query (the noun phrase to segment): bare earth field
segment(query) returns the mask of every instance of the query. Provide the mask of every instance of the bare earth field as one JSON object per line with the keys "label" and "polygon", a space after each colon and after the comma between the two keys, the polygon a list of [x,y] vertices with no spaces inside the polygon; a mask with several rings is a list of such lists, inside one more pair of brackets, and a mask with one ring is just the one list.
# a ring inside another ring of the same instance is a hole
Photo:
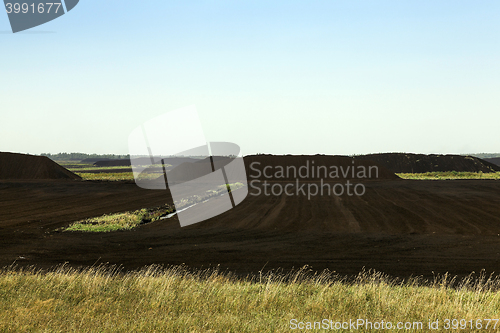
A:
{"label": "bare earth field", "polygon": [[155,191],[139,189],[133,182],[94,182],[74,180],[34,181],[2,180],[0,186],[0,266],[15,264],[22,266],[34,265],[46,268],[65,262],[74,266],[107,263],[123,265],[125,269],[134,269],[150,264],[186,264],[192,267],[220,266],[240,274],[279,268],[289,269],[309,265],[315,270],[329,269],[342,274],[357,274],[365,267],[402,277],[421,275],[431,277],[436,273],[449,273],[462,276],[485,269],[488,273],[500,271],[500,181],[490,180],[419,181],[405,180],[365,181],[366,193],[363,197],[316,196],[309,200],[303,196],[248,196],[240,205],[222,215],[192,226],[181,228],[176,217],[143,225],[133,230],[108,233],[71,233],[56,230],[77,220],[103,214],[157,206],[171,201],[168,191]]}

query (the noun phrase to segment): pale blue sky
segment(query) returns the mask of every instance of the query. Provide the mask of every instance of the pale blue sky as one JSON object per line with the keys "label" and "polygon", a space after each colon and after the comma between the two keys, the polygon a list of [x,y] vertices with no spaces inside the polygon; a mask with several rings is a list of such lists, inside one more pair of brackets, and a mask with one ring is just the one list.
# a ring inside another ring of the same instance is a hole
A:
{"label": "pale blue sky", "polygon": [[347,154],[396,151],[431,153],[499,152],[500,93],[500,1],[446,1],[239,1],[149,1],[145,2],[82,0],[72,11],[58,19],[23,33],[11,34],[7,14],[0,15],[0,151],[35,153],[81,152],[127,154],[127,136],[136,126],[157,115],[188,105],[196,104],[208,141],[231,141],[240,145],[244,153],[305,154]]}

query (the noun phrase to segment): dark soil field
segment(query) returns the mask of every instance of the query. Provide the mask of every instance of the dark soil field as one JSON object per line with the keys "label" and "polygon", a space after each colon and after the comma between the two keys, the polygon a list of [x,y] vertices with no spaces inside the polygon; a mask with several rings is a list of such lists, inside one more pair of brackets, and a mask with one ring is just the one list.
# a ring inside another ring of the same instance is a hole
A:
{"label": "dark soil field", "polygon": [[497,158],[489,158],[483,159],[488,162],[496,165],[500,167],[500,157],[495,157]]}
{"label": "dark soil field", "polygon": [[483,160],[473,156],[451,155],[438,155],[432,154],[428,155],[422,154],[400,153],[385,153],[381,154],[372,154],[356,156],[357,159],[370,160],[375,162],[385,167],[391,171],[397,173],[414,173],[437,172],[457,171],[458,172],[487,172],[485,173],[500,171],[500,167],[492,161]]}
{"label": "dark soil field", "polygon": [[100,234],[69,233],[56,231],[76,220],[101,214],[156,206],[168,201],[168,192],[142,190],[129,183],[96,183],[72,181],[0,181],[0,235],[1,239],[0,264],[4,266],[13,263],[46,267],[65,262],[75,265],[89,265],[106,262],[123,265],[128,270],[151,264],[185,264],[194,267],[220,266],[243,274],[264,269],[300,267],[307,264],[318,270],[327,268],[343,274],[357,274],[363,267],[376,269],[397,276],[421,275],[428,276],[438,272],[463,275],[485,269],[489,272],[500,272],[500,181],[409,181],[389,181],[367,182],[366,194],[362,197],[337,197],[333,196],[313,197],[310,201],[303,197],[249,196],[236,208],[210,220],[182,229],[176,217],[144,225],[134,230]]}
{"label": "dark soil field", "polygon": [[20,154],[4,152],[0,152],[0,180],[5,179],[81,179],[79,176],[59,165],[48,158],[43,156],[37,156]]}
{"label": "dark soil field", "polygon": [[[218,266],[242,274],[280,268],[287,269],[309,265],[315,270],[327,269],[349,275],[371,268],[399,277],[420,275],[431,277],[437,273],[449,273],[463,276],[475,271],[500,272],[500,182],[493,180],[418,181],[402,180],[388,173],[386,178],[363,181],[367,192],[362,196],[332,195],[314,196],[309,200],[305,195],[281,196],[252,195],[258,191],[250,186],[248,197],[232,210],[204,222],[181,228],[176,216],[140,226],[134,230],[105,233],[87,233],[65,232],[58,230],[80,219],[106,214],[156,206],[172,202],[168,191],[139,189],[133,182],[96,182],[66,179],[54,180],[0,180],[0,265],[38,266],[45,269],[64,262],[74,266],[107,263],[121,265],[126,269],[134,269],[151,264],[184,264],[197,268]],[[288,184],[289,180],[272,180],[271,184]],[[301,184],[317,183],[317,180],[303,180]],[[268,156],[261,162],[269,163],[274,159]],[[272,163],[281,165],[284,160],[280,159]],[[290,164],[301,162],[296,158]],[[336,161],[346,161],[344,156]]]}

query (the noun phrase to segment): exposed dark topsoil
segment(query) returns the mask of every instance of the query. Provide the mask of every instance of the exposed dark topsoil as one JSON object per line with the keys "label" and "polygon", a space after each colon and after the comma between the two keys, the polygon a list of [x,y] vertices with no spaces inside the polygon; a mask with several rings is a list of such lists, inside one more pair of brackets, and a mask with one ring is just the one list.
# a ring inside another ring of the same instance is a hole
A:
{"label": "exposed dark topsoil", "polygon": [[482,172],[487,173],[500,171],[500,166],[478,158],[470,156],[454,155],[437,155],[433,154],[427,155],[421,154],[399,153],[383,153],[381,154],[372,154],[356,156],[355,159],[371,160],[379,164],[396,173],[414,173],[437,172],[455,171],[460,172]]}
{"label": "exposed dark topsoil", "polygon": [[88,164],[91,163],[95,163],[101,161],[107,161],[110,159],[106,158],[87,158],[82,160],[79,162]]}
{"label": "exposed dark topsoil", "polygon": [[[500,272],[500,181],[489,180],[422,181],[384,179],[365,182],[366,192],[363,196],[316,195],[309,198],[302,194],[265,195],[262,186],[259,194],[250,186],[247,198],[234,208],[218,216],[182,229],[176,216],[140,226],[133,230],[99,234],[62,232],[58,229],[80,219],[104,214],[157,206],[171,201],[169,190],[142,190],[132,182],[104,182],[53,180],[0,180],[0,266],[16,263],[21,266],[51,267],[65,262],[73,266],[107,263],[122,265],[126,269],[134,269],[151,264],[182,264],[202,268],[218,266],[243,275],[269,269],[311,266],[313,270],[329,269],[340,274],[356,274],[364,268],[372,268],[396,276],[405,277],[419,275],[430,277],[435,273],[448,273],[463,276],[475,271]],[[318,165],[321,157],[256,156],[247,158],[246,163],[259,160],[262,165],[303,165],[312,157]],[[273,184],[284,186],[294,182],[290,180],[272,180]],[[32,160],[27,160],[16,167],[30,170]],[[319,181],[304,179],[300,182],[306,185]],[[199,205],[200,210],[211,204],[209,200]],[[327,161],[337,165],[345,158],[339,158],[338,162]]]}
{"label": "exposed dark topsoil", "polygon": [[[368,166],[375,165],[379,167],[381,173],[379,178],[384,179],[390,179],[395,177],[391,173],[420,173],[441,171],[474,172],[483,172],[487,173],[500,171],[500,158],[482,159],[471,156],[453,155],[447,155],[399,153],[383,153],[381,154],[371,154],[355,156],[353,159],[371,161],[358,164]],[[324,165],[329,166],[336,165],[348,166],[351,158],[346,156],[316,155],[267,155],[254,155],[244,156],[245,164],[247,167],[253,162],[260,162],[262,166],[295,166],[298,168],[308,161],[314,160],[317,166]],[[107,160],[97,161],[93,164],[98,167],[115,166],[131,166],[130,159],[120,159],[118,160]],[[166,158],[164,162],[173,166],[177,166],[184,163],[200,163],[200,159],[186,158],[177,157],[179,158]],[[145,165],[150,164],[149,158],[140,158],[136,159],[137,163]]]}
{"label": "exposed dark topsoil", "polygon": [[21,154],[4,152],[0,152],[0,179],[34,180],[76,179],[80,179],[82,178],[54,162],[46,156],[36,156]]}
{"label": "exposed dark topsoil", "polygon": [[[366,159],[355,159],[347,156],[333,155],[249,155],[244,157],[245,166],[250,180],[255,179],[294,180],[298,178],[305,180],[311,180],[328,179],[335,180],[334,175],[330,173],[338,168],[338,179],[348,179],[363,178],[357,171],[366,170],[366,179],[369,175],[370,167],[374,167],[370,179],[400,179],[396,175],[385,166],[380,163]],[[269,167],[266,175],[272,175],[271,179],[264,174],[265,167]],[[281,177],[280,170],[282,168],[284,177]],[[287,171],[288,167],[293,167]],[[308,168],[308,173],[305,172]]]}
{"label": "exposed dark topsoil", "polygon": [[56,230],[80,219],[110,213],[156,206],[171,201],[168,191],[139,189],[134,183],[117,182],[18,181],[0,181],[0,266],[16,263],[21,266],[34,265],[47,268],[65,262],[74,266],[106,263],[122,265],[126,269],[134,269],[151,264],[183,264],[199,268],[219,265],[223,269],[229,269],[239,274],[256,273],[264,267],[268,269],[300,267],[307,264],[315,270],[329,269],[342,274],[356,274],[364,268],[372,268],[396,276],[422,275],[430,278],[435,273],[448,273],[463,276],[475,271],[500,272],[500,181],[489,180],[431,181],[388,180],[366,183],[366,193],[363,197],[325,195],[308,198],[303,195],[288,196],[284,194],[277,196],[255,195],[254,188],[242,203],[223,214],[192,226],[181,228],[176,216],[141,226],[134,230],[97,234],[60,232]]}
{"label": "exposed dark topsoil", "polygon": [[[393,172],[373,161],[361,160],[356,160],[350,157],[344,156],[318,155],[248,155],[243,158],[248,180],[273,180],[277,181],[301,179],[302,180],[330,180],[355,179],[359,178],[375,180],[380,179],[400,179]],[[170,179],[174,179],[186,181],[198,178],[212,172],[211,158],[207,158],[202,160],[195,160],[191,162],[185,162],[174,167],[168,174]],[[233,159],[226,157],[214,156],[212,158],[215,170],[232,162]],[[162,175],[159,179],[163,179]]]}
{"label": "exposed dark topsoil", "polygon": [[498,166],[500,166],[500,157],[495,157],[497,158],[489,158],[483,159],[486,161],[490,163],[494,164]]}

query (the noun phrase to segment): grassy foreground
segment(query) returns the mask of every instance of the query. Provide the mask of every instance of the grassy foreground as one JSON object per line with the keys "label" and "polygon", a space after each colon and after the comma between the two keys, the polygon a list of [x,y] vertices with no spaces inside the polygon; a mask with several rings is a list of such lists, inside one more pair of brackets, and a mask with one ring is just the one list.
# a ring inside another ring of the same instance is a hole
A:
{"label": "grassy foreground", "polygon": [[[291,319],[306,323],[327,319],[333,322],[355,320],[359,318],[372,321],[423,323],[423,328],[410,328],[405,332],[426,332],[429,321],[438,320],[441,332],[446,318],[470,321],[482,320],[483,330],[494,332],[492,321],[486,330],[486,319],[500,318],[500,281],[489,279],[473,280],[469,278],[451,288],[452,280],[445,276],[423,287],[423,281],[414,280],[403,282],[392,281],[377,273],[362,273],[353,281],[349,282],[330,273],[310,274],[306,268],[287,274],[269,274],[242,279],[212,270],[194,272],[182,267],[163,268],[152,266],[139,271],[123,274],[109,268],[92,268],[81,271],[63,267],[44,274],[34,270],[16,271],[7,269],[0,273],[0,331],[24,332],[33,331],[56,332],[277,332],[306,331],[291,328]],[[362,327],[355,331],[363,332],[370,331]]]}

